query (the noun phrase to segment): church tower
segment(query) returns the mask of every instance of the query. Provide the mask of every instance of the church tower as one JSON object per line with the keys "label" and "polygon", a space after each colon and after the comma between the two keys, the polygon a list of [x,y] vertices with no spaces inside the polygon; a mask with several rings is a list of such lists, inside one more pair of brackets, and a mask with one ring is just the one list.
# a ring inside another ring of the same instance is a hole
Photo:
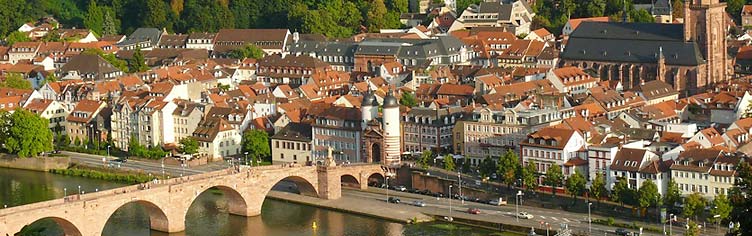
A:
{"label": "church tower", "polygon": [[725,25],[725,21],[727,16],[725,12],[726,3],[715,0],[687,0],[684,6],[684,37],[685,41],[694,41],[698,46],[707,63],[707,67],[701,75],[702,78],[697,78],[697,86],[705,86],[710,84],[727,80],[729,76],[729,60],[726,52],[727,44],[726,40],[727,30]]}
{"label": "church tower", "polygon": [[399,105],[397,99],[390,90],[384,99],[383,104],[383,119],[382,119],[384,135],[385,153],[385,158],[384,163],[389,165],[400,163],[401,147],[401,136],[400,113]]}
{"label": "church tower", "polygon": [[361,111],[362,119],[363,123],[367,123],[376,118],[378,114],[378,103],[372,91],[371,92],[370,89],[363,95],[363,99],[361,105]]}

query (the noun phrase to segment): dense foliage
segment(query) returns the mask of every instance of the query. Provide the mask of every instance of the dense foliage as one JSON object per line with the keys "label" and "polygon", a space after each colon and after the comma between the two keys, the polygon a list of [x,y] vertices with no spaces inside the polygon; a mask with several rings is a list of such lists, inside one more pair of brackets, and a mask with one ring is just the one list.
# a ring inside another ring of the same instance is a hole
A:
{"label": "dense foliage", "polygon": [[17,109],[12,113],[5,111],[0,111],[0,143],[5,150],[10,153],[16,154],[20,157],[31,157],[36,156],[43,152],[53,151],[53,135],[49,127],[49,121],[35,114],[25,110]]}
{"label": "dense foliage", "polygon": [[242,150],[247,153],[248,158],[251,160],[253,165],[258,165],[258,163],[262,158],[266,158],[271,156],[269,136],[265,131],[259,130],[254,129],[244,133],[242,137]]}
{"label": "dense foliage", "polygon": [[333,37],[347,37],[365,30],[376,31],[382,28],[393,28],[402,26],[399,20],[400,13],[408,12],[408,0],[266,0],[262,1],[254,0],[0,0],[0,27],[0,36],[7,36],[25,23],[35,21],[45,16],[54,16],[65,28],[82,27],[92,29],[97,35],[129,34],[139,27],[147,27],[164,28],[171,32],[184,33],[202,31],[215,32],[222,28],[287,28],[304,33],[318,33]]}

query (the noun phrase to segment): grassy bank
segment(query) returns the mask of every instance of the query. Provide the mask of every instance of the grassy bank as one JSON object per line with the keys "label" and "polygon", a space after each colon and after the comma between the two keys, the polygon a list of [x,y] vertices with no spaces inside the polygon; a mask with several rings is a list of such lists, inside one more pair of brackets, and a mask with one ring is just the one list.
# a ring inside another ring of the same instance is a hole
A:
{"label": "grassy bank", "polygon": [[67,169],[54,169],[50,170],[50,173],[63,175],[70,176],[80,177],[103,180],[134,184],[148,182],[152,180],[157,177],[147,175],[139,172],[119,171],[115,171],[108,169],[107,170],[95,168],[79,166],[72,166]]}

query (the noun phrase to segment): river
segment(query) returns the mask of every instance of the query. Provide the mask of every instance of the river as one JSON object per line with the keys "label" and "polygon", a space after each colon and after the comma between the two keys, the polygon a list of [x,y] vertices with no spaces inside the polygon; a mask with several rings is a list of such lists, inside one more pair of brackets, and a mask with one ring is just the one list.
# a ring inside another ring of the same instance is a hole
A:
{"label": "river", "polygon": [[[186,218],[186,231],[179,233],[168,234],[149,230],[148,216],[143,208],[136,204],[129,204],[122,207],[111,216],[103,232],[103,236],[143,236],[147,235],[162,236],[203,236],[207,235],[228,236],[248,236],[329,235],[368,236],[373,235],[396,236],[449,235],[497,235],[487,231],[460,226],[437,224],[428,224],[406,225],[362,216],[270,199],[264,201],[261,216],[249,217],[234,216],[227,213],[226,202],[220,191],[208,191],[201,194],[190,208]],[[0,204],[14,206],[63,197],[64,193],[73,194],[80,190],[86,192],[115,188],[125,185],[106,181],[56,175],[48,173],[0,168]],[[25,229],[26,235],[55,236],[62,234],[53,221],[42,221],[35,223]]]}

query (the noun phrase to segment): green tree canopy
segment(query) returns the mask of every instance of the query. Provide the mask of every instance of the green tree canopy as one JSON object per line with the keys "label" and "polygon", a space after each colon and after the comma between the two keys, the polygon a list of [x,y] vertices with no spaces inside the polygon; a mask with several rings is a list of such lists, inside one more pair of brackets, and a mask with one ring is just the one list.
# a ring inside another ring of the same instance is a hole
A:
{"label": "green tree canopy", "polygon": [[655,22],[655,18],[648,11],[644,9],[639,9],[641,10],[632,11],[630,12],[630,16],[633,22],[644,23],[653,23]]}
{"label": "green tree canopy", "polygon": [[649,179],[643,182],[641,187],[639,188],[637,196],[638,196],[638,203],[641,208],[646,209],[649,207],[654,205],[657,206],[660,201],[660,194],[658,191],[657,185]]}
{"label": "green tree canopy", "polygon": [[752,209],[752,183],[752,168],[749,163],[742,161],[737,167],[737,179],[729,194],[729,199],[733,207],[730,218],[732,221],[740,223],[740,232],[752,232],[752,218],[748,209]]}
{"label": "green tree canopy", "polygon": [[[720,224],[722,222],[729,218],[733,208],[729,199],[725,194],[721,194],[716,196],[712,202],[712,206],[710,210],[710,216],[708,217],[708,221]],[[717,215],[719,217],[714,217]]]}
{"label": "green tree canopy", "polygon": [[10,88],[23,89],[32,89],[32,87],[31,82],[25,79],[24,79],[22,75],[17,73],[9,73],[5,79],[4,81],[0,82],[0,87]]}
{"label": "green tree canopy", "polygon": [[455,169],[455,167],[454,158],[452,154],[447,154],[444,158],[444,169],[450,171],[454,171]]}
{"label": "green tree canopy", "polygon": [[11,46],[16,43],[19,42],[28,42],[32,40],[27,36],[27,34],[22,32],[16,31],[14,31],[8,35],[5,39],[7,45]]}
{"label": "green tree canopy", "polygon": [[199,149],[199,145],[197,140],[195,138],[191,137],[186,137],[180,140],[180,148],[183,153],[189,154],[193,154],[197,153]]}
{"label": "green tree canopy", "polygon": [[254,44],[247,44],[242,47],[234,49],[229,53],[229,57],[237,59],[242,60],[246,58],[260,59],[264,57],[265,53],[259,47]]}
{"label": "green tree canopy", "polygon": [[677,202],[681,202],[682,198],[681,194],[681,190],[679,189],[678,185],[672,177],[668,182],[666,192],[664,197],[663,200],[664,205],[668,207],[673,207]]}
{"label": "green tree canopy", "polygon": [[524,184],[528,190],[532,191],[538,188],[538,182],[536,166],[534,161],[530,160],[524,168],[522,168],[522,177]]}
{"label": "green tree canopy", "polygon": [[40,153],[53,150],[53,135],[49,127],[49,121],[31,112],[21,109],[17,109],[11,114],[3,110],[0,115],[0,122],[5,125],[1,129],[3,134],[0,134],[0,143],[5,143],[5,149],[11,153],[16,154],[20,157],[30,157],[39,155]]}
{"label": "green tree canopy", "polygon": [[270,156],[271,154],[270,148],[269,135],[265,131],[254,129],[244,133],[242,139],[242,148],[244,152],[248,152],[248,156],[252,158],[252,160],[257,161]]}
{"label": "green tree canopy", "polygon": [[683,213],[685,217],[693,217],[695,218],[700,215],[703,211],[706,205],[706,200],[698,193],[696,192],[691,194],[685,199]]}
{"label": "green tree canopy", "polygon": [[591,196],[596,199],[597,202],[600,203],[600,198],[606,196],[608,192],[608,190],[606,187],[606,181],[604,176],[602,173],[598,172],[593,180],[589,189],[590,196]]}
{"label": "green tree canopy", "polygon": [[421,153],[421,155],[419,161],[418,161],[420,165],[423,169],[427,169],[430,163],[429,162],[432,156],[432,152],[430,150],[426,150]]}
{"label": "green tree canopy", "polygon": [[489,177],[492,173],[496,172],[497,169],[496,164],[490,157],[487,157],[480,163],[479,168],[480,176],[483,178]]}
{"label": "green tree canopy", "polygon": [[140,47],[137,47],[134,52],[132,58],[128,61],[128,65],[130,69],[130,72],[145,72],[145,71],[149,70],[149,68],[146,64],[145,59]]}
{"label": "green tree canopy", "polygon": [[406,93],[403,93],[400,99],[400,104],[404,106],[410,107],[414,107],[416,106],[418,102],[413,93],[409,92],[404,92]]}
{"label": "green tree canopy", "polygon": [[387,14],[387,10],[383,0],[373,0],[370,5],[367,11],[366,17],[367,21],[367,28],[369,32],[379,32],[379,30],[387,28],[387,22],[384,16],[388,15]]}
{"label": "green tree canopy", "polygon": [[564,177],[562,173],[561,167],[555,164],[552,164],[548,169],[546,172],[545,176],[544,183],[552,188],[552,194],[555,195],[556,193],[556,188],[562,185]]}
{"label": "green tree canopy", "polygon": [[497,174],[501,181],[505,183],[509,187],[514,184],[517,178],[518,168],[520,168],[519,159],[516,153],[511,149],[507,149],[504,155],[500,156],[499,159],[497,169]]}
{"label": "green tree canopy", "polygon": [[573,173],[569,178],[567,178],[565,187],[567,191],[568,192],[569,192],[573,200],[573,204],[576,203],[576,196],[581,196],[584,191],[586,187],[586,180],[583,175],[578,172]]}
{"label": "green tree canopy", "polygon": [[631,202],[632,192],[633,190],[629,188],[628,184],[626,179],[620,177],[613,187],[611,197],[612,195],[612,200],[621,203],[622,207],[625,203]]}

